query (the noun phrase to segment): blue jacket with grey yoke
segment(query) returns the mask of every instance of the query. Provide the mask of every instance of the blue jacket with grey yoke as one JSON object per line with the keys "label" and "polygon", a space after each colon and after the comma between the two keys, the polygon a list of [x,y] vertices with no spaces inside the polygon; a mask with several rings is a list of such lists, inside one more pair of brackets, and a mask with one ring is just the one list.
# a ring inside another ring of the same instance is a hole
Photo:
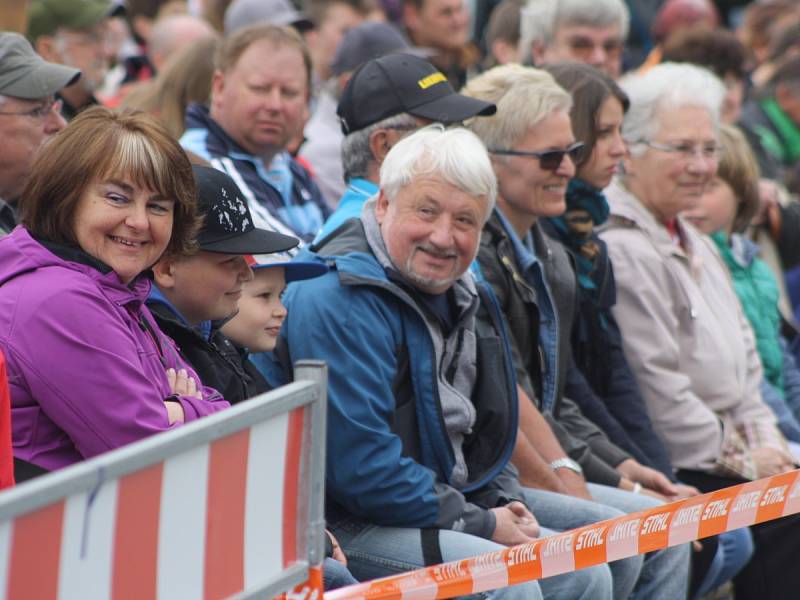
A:
{"label": "blue jacket with grey yoke", "polygon": [[383,266],[371,248],[362,220],[354,219],[342,225],[334,235],[301,251],[298,260],[324,261],[331,269],[326,275],[290,285],[283,300],[289,310],[278,347],[264,370],[271,385],[285,384],[289,365],[300,359],[320,359],[329,365],[327,472],[328,521],[351,516],[384,526],[453,529],[490,539],[496,524],[490,509],[522,497],[516,474],[509,462],[515,442],[518,422],[516,384],[504,321],[489,286],[477,283],[476,311],[472,332],[466,330],[461,319],[449,336],[474,336],[475,375],[469,400],[475,410],[475,420],[460,446],[468,476],[459,483],[454,476],[457,460],[447,426],[440,389],[441,366],[435,350],[435,340],[423,307],[397,273]]}

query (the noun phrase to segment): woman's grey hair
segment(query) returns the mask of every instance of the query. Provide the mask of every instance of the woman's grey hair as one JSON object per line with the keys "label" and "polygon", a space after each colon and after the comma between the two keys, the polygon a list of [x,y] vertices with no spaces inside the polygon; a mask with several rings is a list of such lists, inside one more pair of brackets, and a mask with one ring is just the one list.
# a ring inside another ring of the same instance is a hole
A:
{"label": "woman's grey hair", "polygon": [[485,219],[489,217],[494,206],[497,194],[497,183],[488,154],[483,144],[475,134],[461,127],[446,129],[441,125],[430,125],[419,130],[395,144],[385,158],[380,170],[380,187],[391,203],[401,190],[417,177],[436,176],[473,197],[482,197],[486,199]]}
{"label": "woman's grey hair", "polygon": [[552,114],[558,112],[569,113],[572,106],[572,97],[545,71],[516,64],[511,64],[496,67],[470,80],[461,93],[494,104],[498,107],[495,115],[472,118],[467,125],[483,142],[489,148],[510,148],[533,127]]}
{"label": "woman's grey hair", "polygon": [[630,21],[629,9],[623,0],[528,0],[521,13],[520,30],[520,62],[527,62],[530,58],[532,44],[539,43],[546,46],[552,43],[558,28],[567,25],[572,26],[576,25],[603,28],[615,25],[619,27],[621,39],[625,40],[628,36]]}
{"label": "woman's grey hair", "polygon": [[659,116],[661,110],[665,108],[671,109],[687,107],[699,107],[708,111],[715,129],[718,130],[720,110],[725,93],[725,88],[721,81],[707,69],[687,63],[662,63],[641,74],[633,74],[625,77],[618,83],[629,97],[630,106],[623,123],[622,133],[633,155],[642,155],[647,148],[639,142],[651,140],[658,132],[662,125]]}
{"label": "woman's grey hair", "polygon": [[383,129],[394,129],[402,131],[412,131],[418,127],[417,121],[409,113],[402,113],[379,121],[365,128],[347,135],[342,143],[341,154],[345,180],[348,181],[355,178],[366,178],[369,172],[370,164],[375,162],[375,158],[370,147],[370,136],[376,131]]}

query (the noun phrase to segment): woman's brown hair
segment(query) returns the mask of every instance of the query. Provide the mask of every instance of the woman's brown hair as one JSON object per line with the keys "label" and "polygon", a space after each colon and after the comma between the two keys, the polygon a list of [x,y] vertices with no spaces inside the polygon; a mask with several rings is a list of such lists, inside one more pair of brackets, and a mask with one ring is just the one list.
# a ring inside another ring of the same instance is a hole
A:
{"label": "woman's brown hair", "polygon": [[196,248],[196,236],[199,226],[195,183],[190,162],[182,148],[156,120],[142,112],[126,110],[118,113],[103,107],[92,107],[83,112],[41,150],[33,165],[20,200],[21,222],[33,236],[55,242],[76,245],[74,218],[76,207],[87,187],[97,179],[121,179],[149,189],[175,201],[172,234],[165,253],[171,255],[191,254]]}
{"label": "woman's brown hair", "polygon": [[571,94],[573,101],[570,118],[575,137],[584,143],[584,149],[576,164],[577,169],[590,158],[597,139],[597,121],[600,110],[607,98],[614,97],[620,102],[624,114],[631,105],[626,94],[611,78],[592,66],[575,62],[564,62],[544,67],[564,89]]}
{"label": "woman's brown hair", "polygon": [[743,233],[759,209],[760,200],[759,189],[759,172],[757,162],[746,138],[740,129],[734,126],[721,124],[719,136],[721,149],[721,154],[717,172],[717,176],[727,183],[733,192],[738,202],[737,211],[732,226],[732,232]]}

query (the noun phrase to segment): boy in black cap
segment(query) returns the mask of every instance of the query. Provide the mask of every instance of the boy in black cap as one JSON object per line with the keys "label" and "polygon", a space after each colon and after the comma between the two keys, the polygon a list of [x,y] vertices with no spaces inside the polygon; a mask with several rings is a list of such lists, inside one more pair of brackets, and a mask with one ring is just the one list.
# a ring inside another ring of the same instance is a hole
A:
{"label": "boy in black cap", "polygon": [[255,228],[247,205],[239,189],[228,175],[211,167],[193,166],[199,197],[199,209],[203,215],[203,224],[198,237],[200,251],[189,256],[165,257],[153,267],[155,283],[148,304],[162,331],[175,340],[183,356],[195,369],[204,384],[215,388],[232,404],[267,390],[267,384],[249,362],[243,362],[239,352],[219,330],[222,324],[235,315],[244,284],[253,278],[253,273],[244,256],[287,251],[297,245],[300,240],[274,232]]}

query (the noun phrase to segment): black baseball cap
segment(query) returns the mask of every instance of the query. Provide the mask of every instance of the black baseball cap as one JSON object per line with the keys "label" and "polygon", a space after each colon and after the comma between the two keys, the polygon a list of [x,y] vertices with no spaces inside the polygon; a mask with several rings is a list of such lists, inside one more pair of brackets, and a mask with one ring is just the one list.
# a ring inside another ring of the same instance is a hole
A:
{"label": "black baseball cap", "polygon": [[210,167],[193,165],[193,169],[197,187],[199,212],[203,215],[203,224],[198,237],[200,248],[205,251],[229,254],[266,254],[286,251],[298,245],[299,239],[272,231],[255,228],[248,206],[239,188],[228,174]]}
{"label": "black baseball cap", "polygon": [[444,74],[426,60],[409,54],[391,54],[368,61],[356,70],[346,86],[337,109],[343,132],[347,135],[387,118],[403,113],[445,124],[456,123],[475,116],[487,116],[496,113],[496,105],[459,94],[454,90]]}

